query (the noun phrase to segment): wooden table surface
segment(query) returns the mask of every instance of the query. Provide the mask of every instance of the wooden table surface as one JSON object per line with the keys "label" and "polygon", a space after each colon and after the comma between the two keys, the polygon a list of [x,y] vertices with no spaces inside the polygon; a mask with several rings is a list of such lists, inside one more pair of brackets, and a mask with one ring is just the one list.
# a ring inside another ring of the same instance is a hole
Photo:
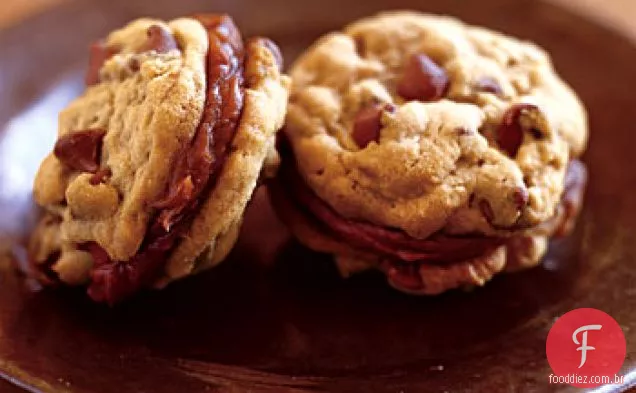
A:
{"label": "wooden table surface", "polygon": [[[636,15],[636,0],[548,0],[556,3],[560,3],[567,7],[587,15],[603,23],[620,30],[626,34],[636,39],[636,24],[632,23]],[[12,24],[17,23],[35,13],[43,12],[47,9],[71,0],[2,0],[3,7],[0,10],[0,28],[8,26]]]}

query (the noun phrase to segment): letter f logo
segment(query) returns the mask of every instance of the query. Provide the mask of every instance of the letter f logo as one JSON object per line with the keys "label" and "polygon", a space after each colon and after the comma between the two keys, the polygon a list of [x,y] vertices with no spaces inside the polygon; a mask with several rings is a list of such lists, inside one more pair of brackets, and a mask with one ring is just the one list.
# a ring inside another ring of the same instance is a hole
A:
{"label": "letter f logo", "polygon": [[[581,362],[578,368],[580,368],[585,364],[587,355],[587,351],[596,349],[595,347],[587,345],[588,339],[588,330],[601,330],[602,325],[586,325],[582,326],[575,330],[572,336],[572,339],[575,344],[580,345],[577,349],[577,351],[581,351]],[[577,339],[577,335],[582,332],[582,338],[581,342]]]}

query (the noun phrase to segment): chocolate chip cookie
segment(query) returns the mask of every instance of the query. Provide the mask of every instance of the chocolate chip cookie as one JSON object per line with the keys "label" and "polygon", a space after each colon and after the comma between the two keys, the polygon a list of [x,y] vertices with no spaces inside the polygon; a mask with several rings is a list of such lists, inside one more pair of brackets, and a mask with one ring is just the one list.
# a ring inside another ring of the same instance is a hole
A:
{"label": "chocolate chip cookie", "polygon": [[34,183],[34,200],[46,210],[31,239],[29,249],[36,273],[44,280],[88,287],[88,293],[95,301],[113,304],[146,287],[160,287],[171,281],[216,265],[227,255],[236,240],[244,211],[262,173],[269,173],[278,162],[274,137],[284,121],[290,79],[282,74],[282,57],[276,45],[265,37],[244,40],[231,18],[225,15],[197,15],[168,22],[151,19],[138,19],[91,46],[86,91],[59,114],[58,138],[53,151],[42,163]]}
{"label": "chocolate chip cookie", "polygon": [[479,27],[469,26],[453,18],[409,12],[389,12],[357,21],[342,30],[323,36],[296,61],[290,72],[293,84],[281,146],[283,167],[270,193],[277,211],[300,241],[315,250],[333,254],[342,275],[371,268],[382,270],[396,289],[415,294],[437,294],[452,288],[482,285],[498,272],[536,266],[546,251],[548,238],[568,234],[580,209],[586,180],[585,166],[577,159],[585,150],[588,134],[586,111],[574,92],[555,72],[548,54],[538,46]]}

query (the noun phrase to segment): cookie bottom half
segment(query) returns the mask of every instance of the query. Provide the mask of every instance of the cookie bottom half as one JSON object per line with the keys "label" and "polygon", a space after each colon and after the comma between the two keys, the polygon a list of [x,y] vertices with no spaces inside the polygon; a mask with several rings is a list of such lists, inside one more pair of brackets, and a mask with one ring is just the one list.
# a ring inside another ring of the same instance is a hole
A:
{"label": "cookie bottom half", "polygon": [[[333,255],[340,273],[345,277],[368,269],[377,269],[385,274],[390,285],[403,292],[420,295],[436,295],[451,289],[482,286],[496,274],[505,271],[517,271],[538,265],[546,252],[550,237],[563,237],[571,232],[581,208],[587,177],[585,166],[579,161],[571,161],[568,167],[562,199],[553,218],[531,229],[487,241],[477,241],[471,249],[475,255],[470,255],[465,252],[458,253],[453,244],[455,240],[436,235],[432,237],[446,243],[439,249],[444,251],[444,256],[405,261],[361,246],[353,238],[343,239],[341,234],[333,230],[334,224],[325,222],[318,217],[299,200],[294,181],[283,173],[268,187],[274,210],[299,241],[312,250]],[[359,224],[339,216],[348,225],[354,226]]]}

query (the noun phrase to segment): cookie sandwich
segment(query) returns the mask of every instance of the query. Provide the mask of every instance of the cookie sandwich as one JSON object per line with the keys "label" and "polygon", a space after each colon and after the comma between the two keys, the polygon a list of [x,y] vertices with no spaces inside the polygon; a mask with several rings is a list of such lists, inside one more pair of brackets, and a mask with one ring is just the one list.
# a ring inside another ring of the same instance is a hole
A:
{"label": "cookie sandwich", "polygon": [[356,21],[342,30],[325,35],[303,53],[290,70],[293,83],[285,129],[280,138],[282,168],[269,194],[279,215],[302,244],[314,250],[333,255],[341,274],[347,275],[368,269],[382,270],[391,285],[406,293],[432,295],[451,289],[481,286],[499,272],[536,266],[546,251],[549,238],[566,235],[572,228],[582,202],[587,177],[585,166],[578,158],[585,151],[588,135],[586,112],[574,91],[557,75],[548,54],[538,46],[484,28],[467,25],[453,18],[409,12],[390,12]]}
{"label": "cookie sandwich", "polygon": [[86,285],[89,296],[97,302],[116,303],[144,288],[161,287],[172,281],[211,267],[223,260],[236,241],[245,208],[261,176],[270,172],[278,163],[274,137],[283,124],[290,80],[282,74],[282,59],[278,47],[267,38],[244,39],[231,18],[225,15],[207,14],[167,21],[138,19],[91,45],[85,92],[60,113],[58,135],[53,151],[42,162],[34,183],[34,199],[45,211],[30,240],[29,251],[34,271],[43,281],[73,285]]}

